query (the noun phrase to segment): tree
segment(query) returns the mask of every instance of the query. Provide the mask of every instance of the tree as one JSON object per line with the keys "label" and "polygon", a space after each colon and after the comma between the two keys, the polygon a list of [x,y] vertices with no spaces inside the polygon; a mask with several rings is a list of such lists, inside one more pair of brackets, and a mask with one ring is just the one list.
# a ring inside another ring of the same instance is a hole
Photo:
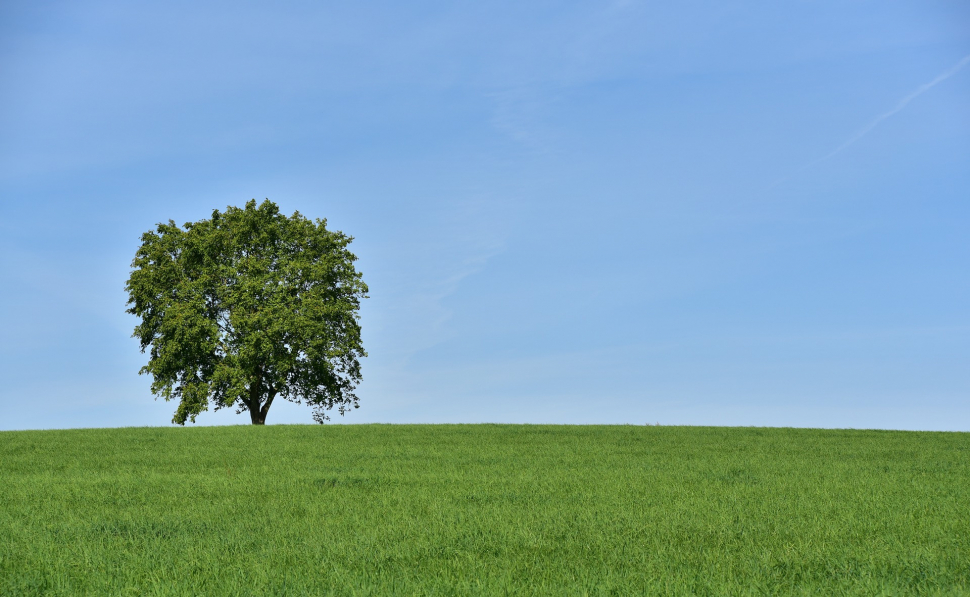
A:
{"label": "tree", "polygon": [[310,221],[298,212],[287,218],[273,202],[250,200],[243,209],[229,206],[225,212],[214,210],[210,219],[178,226],[171,220],[142,235],[127,284],[129,312],[142,319],[132,335],[139,339],[142,352],[150,347],[150,360],[139,372],[153,375],[152,393],[180,402],[172,421],[183,425],[213,405],[214,410],[235,405],[237,414],[248,410],[253,424],[263,424],[275,397],[314,406],[313,419],[321,423],[328,419],[326,411],[336,406],[341,414],[359,402],[354,390],[361,379],[360,357],[364,357],[358,311],[368,289],[353,264],[357,257],[347,249],[353,238],[326,228],[326,220]]}

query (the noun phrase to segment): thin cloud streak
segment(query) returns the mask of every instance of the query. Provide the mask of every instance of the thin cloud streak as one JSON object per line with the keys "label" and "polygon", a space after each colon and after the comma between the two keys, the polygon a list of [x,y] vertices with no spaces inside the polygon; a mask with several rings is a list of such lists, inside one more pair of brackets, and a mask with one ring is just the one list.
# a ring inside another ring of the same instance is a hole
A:
{"label": "thin cloud streak", "polygon": [[826,160],[836,155],[860,139],[870,132],[883,121],[897,113],[904,108],[914,99],[927,91],[941,82],[951,77],[967,65],[970,61],[970,55],[968,55],[951,68],[938,76],[931,81],[921,86],[898,102],[896,106],[890,110],[878,116],[866,126],[830,153],[817,160],[812,164]]}
{"label": "thin cloud streak", "polygon": [[968,64],[970,64],[970,54],[961,59],[957,64],[927,83],[921,86],[898,102],[892,109],[878,116],[843,143],[829,153],[810,162],[797,169],[794,173],[785,176],[777,180],[767,187],[768,191],[786,182],[796,175],[814,166],[835,156],[859,140],[870,132],[883,121],[901,111],[913,100],[933,87],[956,74]]}

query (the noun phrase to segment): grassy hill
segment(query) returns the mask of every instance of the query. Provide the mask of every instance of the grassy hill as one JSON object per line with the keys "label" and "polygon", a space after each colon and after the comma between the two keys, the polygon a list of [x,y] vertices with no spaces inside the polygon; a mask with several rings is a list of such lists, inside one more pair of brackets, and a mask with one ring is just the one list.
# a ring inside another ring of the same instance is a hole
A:
{"label": "grassy hill", "polygon": [[778,429],[608,426],[408,425],[169,428],[0,432],[0,595],[489,595],[970,594],[970,434]]}

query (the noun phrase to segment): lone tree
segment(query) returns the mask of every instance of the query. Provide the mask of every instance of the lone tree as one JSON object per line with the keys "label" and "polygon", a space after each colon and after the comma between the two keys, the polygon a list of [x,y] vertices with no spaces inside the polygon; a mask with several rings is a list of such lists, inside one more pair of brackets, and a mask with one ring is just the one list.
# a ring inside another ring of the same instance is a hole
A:
{"label": "lone tree", "polygon": [[341,416],[349,406],[359,407],[354,390],[361,379],[359,358],[367,355],[362,347],[358,311],[368,289],[353,264],[357,257],[347,249],[353,238],[326,228],[326,220],[310,221],[298,212],[287,218],[273,202],[250,200],[243,209],[229,206],[225,212],[213,211],[211,218],[179,227],[171,220],[142,235],[127,284],[129,312],[141,318],[132,335],[139,338],[142,352],[150,348],[150,362],[139,372],[153,374],[152,393],[180,402],[172,421],[183,425],[213,405],[215,410],[235,406],[237,414],[248,410],[253,425],[263,424],[275,397],[314,406],[313,419],[321,423],[329,418],[325,412],[337,405]]}

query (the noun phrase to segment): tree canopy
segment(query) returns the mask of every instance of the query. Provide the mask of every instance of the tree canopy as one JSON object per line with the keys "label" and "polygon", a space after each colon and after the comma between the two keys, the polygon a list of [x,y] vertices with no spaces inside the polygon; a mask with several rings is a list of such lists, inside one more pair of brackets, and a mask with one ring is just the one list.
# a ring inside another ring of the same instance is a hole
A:
{"label": "tree canopy", "polygon": [[329,418],[325,412],[336,406],[342,415],[349,406],[359,407],[354,390],[361,379],[360,357],[367,356],[362,345],[358,311],[368,290],[354,264],[356,256],[347,249],[353,238],[326,228],[326,220],[311,221],[297,212],[287,218],[272,201],[250,201],[243,208],[229,207],[223,212],[213,210],[211,218],[178,226],[171,220],[142,235],[127,284],[129,312],[141,318],[132,335],[139,339],[142,352],[149,348],[150,360],[140,373],[153,375],[152,392],[166,400],[180,401],[172,422],[182,424],[207,410],[235,406],[237,414],[248,410],[253,424],[263,424],[275,397],[314,406],[313,419],[321,423]]}

